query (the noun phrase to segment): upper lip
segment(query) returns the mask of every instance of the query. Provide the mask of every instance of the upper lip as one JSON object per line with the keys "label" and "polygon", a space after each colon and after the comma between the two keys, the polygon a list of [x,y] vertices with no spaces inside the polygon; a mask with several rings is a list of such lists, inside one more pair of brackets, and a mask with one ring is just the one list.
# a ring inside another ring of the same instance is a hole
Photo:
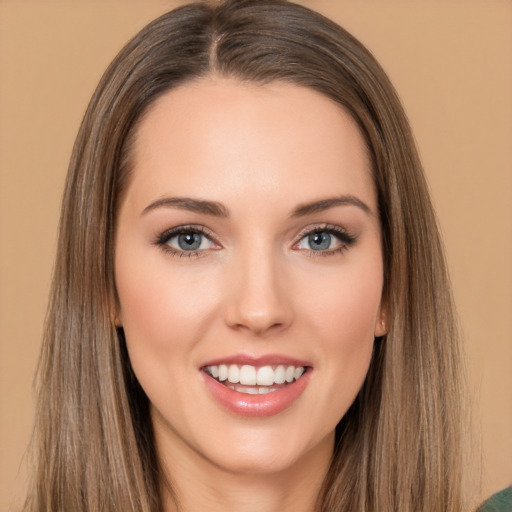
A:
{"label": "upper lip", "polygon": [[266,366],[275,366],[279,365],[301,367],[312,367],[311,363],[307,361],[280,354],[268,354],[257,356],[246,354],[234,354],[225,357],[221,357],[210,360],[201,365],[201,367],[214,366],[224,364],[228,365],[232,364],[241,365],[248,365],[257,367]]}

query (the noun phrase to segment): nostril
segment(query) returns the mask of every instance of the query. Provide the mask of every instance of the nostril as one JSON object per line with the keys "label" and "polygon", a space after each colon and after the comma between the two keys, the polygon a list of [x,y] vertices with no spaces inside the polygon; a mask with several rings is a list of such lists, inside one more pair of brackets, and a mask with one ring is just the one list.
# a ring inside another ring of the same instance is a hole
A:
{"label": "nostril", "polygon": [[252,319],[232,325],[232,328],[243,331],[243,330],[250,331],[251,333],[259,335],[263,333],[270,332],[274,332],[284,327],[284,323],[280,322],[267,322],[263,319],[259,318],[260,319]]}

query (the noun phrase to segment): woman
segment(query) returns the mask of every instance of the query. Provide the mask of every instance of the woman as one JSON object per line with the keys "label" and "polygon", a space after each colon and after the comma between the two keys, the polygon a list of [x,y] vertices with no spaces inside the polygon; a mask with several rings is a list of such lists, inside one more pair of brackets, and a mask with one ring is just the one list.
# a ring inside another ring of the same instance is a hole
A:
{"label": "woman", "polygon": [[409,126],[392,85],[371,55],[341,27],[302,7],[277,0],[234,0],[214,5],[192,4],[165,15],[141,31],[119,54],[103,77],[91,101],[75,145],[64,196],[57,261],[41,363],[36,443],[38,465],[26,510],[245,510],[400,511],[463,511],[461,426],[463,415],[459,377],[459,348],[447,275],[436,222]]}

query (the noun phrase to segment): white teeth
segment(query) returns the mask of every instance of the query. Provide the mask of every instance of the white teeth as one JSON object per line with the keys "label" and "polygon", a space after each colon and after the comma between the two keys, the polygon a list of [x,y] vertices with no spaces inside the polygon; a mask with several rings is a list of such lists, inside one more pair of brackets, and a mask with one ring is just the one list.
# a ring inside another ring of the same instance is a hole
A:
{"label": "white teeth", "polygon": [[261,386],[269,386],[274,384],[274,372],[271,366],[264,366],[259,368],[257,372],[257,384]]}
{"label": "white teeth", "polygon": [[228,377],[228,381],[231,383],[238,383],[240,380],[240,371],[238,366],[233,364],[229,366]]}
{"label": "white teeth", "polygon": [[[240,366],[235,364],[228,365],[223,364],[208,366],[206,370],[211,376],[222,382],[227,381],[232,384],[239,384],[245,386],[268,386],[279,385],[292,382],[299,379],[305,372],[305,367],[299,366],[300,367],[279,365],[275,367],[268,365],[260,367],[256,367],[251,365],[244,365]],[[255,392],[263,394],[269,391],[265,388],[261,388]],[[245,387],[243,392],[253,393],[251,391],[245,391]]]}
{"label": "white teeth", "polygon": [[238,392],[252,395],[265,394],[271,393],[276,391],[280,388],[267,387],[263,386],[264,387],[250,386],[245,386],[238,384],[233,384],[229,383],[225,385],[233,390]]}
{"label": "white teeth", "polygon": [[248,365],[243,365],[240,370],[239,376],[239,380],[241,384],[248,385],[257,385],[257,375],[255,367]]}
{"label": "white teeth", "polygon": [[303,367],[297,367],[294,372],[294,379],[297,380],[301,377],[304,372],[305,371]]}
{"label": "white teeth", "polygon": [[274,381],[277,384],[283,384],[285,381],[285,370],[284,366],[280,365],[276,368],[275,372]]}
{"label": "white teeth", "polygon": [[[225,365],[219,365],[218,368],[218,374],[219,372],[218,380],[221,382],[226,381],[228,377],[228,367]],[[213,371],[214,366],[210,367],[213,377]]]}

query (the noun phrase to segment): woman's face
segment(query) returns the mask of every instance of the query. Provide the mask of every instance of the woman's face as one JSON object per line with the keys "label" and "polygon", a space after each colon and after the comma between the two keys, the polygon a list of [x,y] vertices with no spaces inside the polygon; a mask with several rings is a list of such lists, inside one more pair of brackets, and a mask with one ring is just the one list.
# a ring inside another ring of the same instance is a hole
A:
{"label": "woman's face", "polygon": [[356,124],[341,108],[322,95],[307,88],[276,82],[265,85],[244,84],[230,79],[208,78],[181,86],[164,95],[152,107],[139,126],[133,150],[133,174],[119,211],[115,252],[115,276],[120,303],[119,323],[123,326],[132,367],[150,402],[157,444],[162,456],[238,472],[261,473],[284,470],[298,464],[325,462],[332,453],[335,426],[350,407],[363,382],[369,366],[375,337],[385,333],[381,307],[383,272],[379,218],[367,151]]}

